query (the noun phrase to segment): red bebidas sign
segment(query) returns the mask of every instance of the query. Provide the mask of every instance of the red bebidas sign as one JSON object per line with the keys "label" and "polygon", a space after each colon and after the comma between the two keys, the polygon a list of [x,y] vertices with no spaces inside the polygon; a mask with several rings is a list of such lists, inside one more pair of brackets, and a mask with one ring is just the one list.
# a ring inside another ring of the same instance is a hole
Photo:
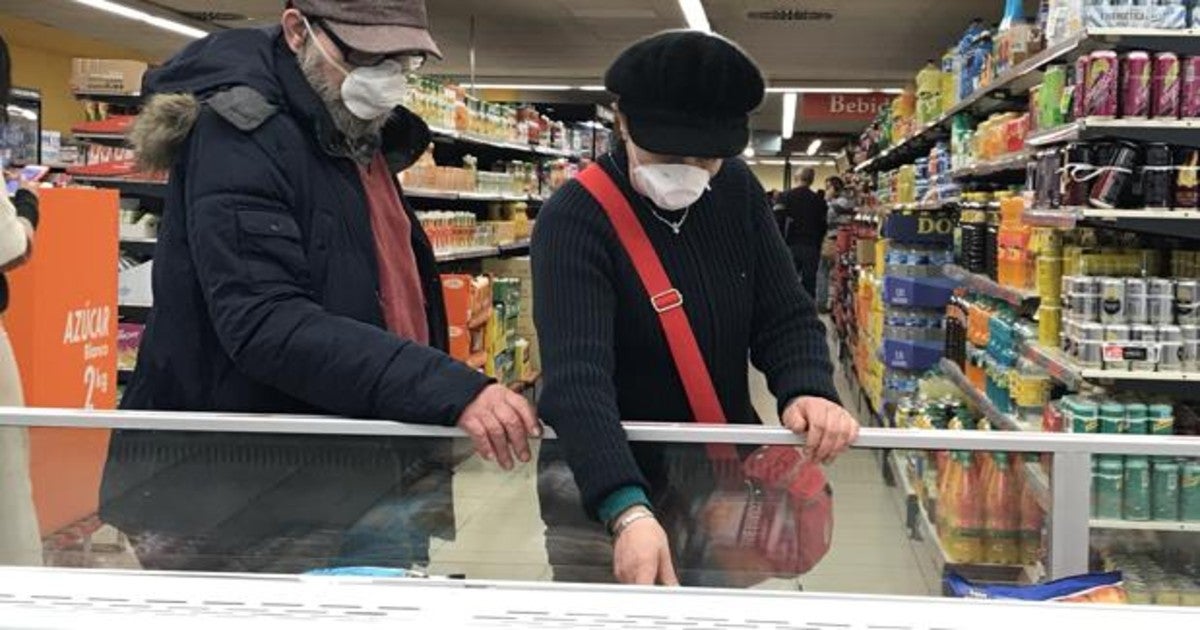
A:
{"label": "red bebidas sign", "polygon": [[886,93],[876,92],[863,94],[855,93],[810,93],[801,95],[799,118],[806,121],[841,120],[871,121],[879,111],[889,103],[894,97]]}

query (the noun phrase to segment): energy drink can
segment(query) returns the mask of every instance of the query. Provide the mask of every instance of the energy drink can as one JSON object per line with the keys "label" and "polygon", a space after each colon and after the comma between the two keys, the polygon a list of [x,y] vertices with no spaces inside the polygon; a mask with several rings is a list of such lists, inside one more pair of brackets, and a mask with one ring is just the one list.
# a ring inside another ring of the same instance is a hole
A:
{"label": "energy drink can", "polygon": [[1132,324],[1144,324],[1148,322],[1147,283],[1145,279],[1139,278],[1130,278],[1125,280],[1125,311],[1126,321]]}
{"label": "energy drink can", "polygon": [[1097,179],[1091,190],[1089,201],[1094,207],[1110,209],[1119,207],[1121,201],[1133,179],[1133,170],[1137,157],[1138,145],[1128,142],[1118,142],[1115,147],[1111,159],[1105,162],[1103,172]]}
{"label": "energy drink can", "polygon": [[1086,100],[1089,65],[1090,61],[1089,57],[1085,55],[1078,58],[1075,63],[1073,80],[1074,84],[1073,88],[1072,119],[1080,119],[1086,117],[1087,100]]}
{"label": "energy drink can", "polygon": [[1192,118],[1200,116],[1200,57],[1193,56],[1184,58],[1182,62],[1180,97],[1180,115],[1184,118]]}
{"label": "energy drink can", "polygon": [[1121,60],[1121,110],[1124,118],[1147,118],[1150,114],[1151,88],[1151,61],[1149,53],[1142,51],[1134,51],[1125,55]]}
{"label": "energy drink can", "polygon": [[1065,162],[1061,182],[1062,193],[1061,197],[1063,205],[1070,207],[1082,207],[1087,205],[1091,184],[1091,175],[1095,171],[1093,146],[1083,143],[1075,143],[1067,146],[1065,153]]}
{"label": "energy drink can", "polygon": [[1174,192],[1174,200],[1173,207],[1177,209],[1187,209],[1196,208],[1200,199],[1200,175],[1198,171],[1200,167],[1200,151],[1192,148],[1180,148],[1175,159],[1177,174]]}
{"label": "energy drink can", "polygon": [[1156,118],[1178,118],[1180,111],[1180,102],[1181,66],[1179,56],[1172,52],[1164,52],[1154,55],[1152,77],[1152,96],[1151,115]]}
{"label": "energy drink can", "polygon": [[1086,90],[1086,102],[1085,115],[1090,117],[1113,118],[1117,116],[1119,96],[1119,56],[1115,51],[1107,50],[1100,50],[1092,53],[1089,57]]}
{"label": "energy drink can", "polygon": [[1107,325],[1126,323],[1125,307],[1126,303],[1126,287],[1124,278],[1102,278],[1101,283],[1101,307],[1100,318],[1101,322]]}
{"label": "energy drink can", "polygon": [[1171,146],[1164,144],[1148,144],[1145,149],[1142,183],[1144,201],[1146,208],[1165,209],[1170,207],[1172,202],[1172,184],[1175,178]]}

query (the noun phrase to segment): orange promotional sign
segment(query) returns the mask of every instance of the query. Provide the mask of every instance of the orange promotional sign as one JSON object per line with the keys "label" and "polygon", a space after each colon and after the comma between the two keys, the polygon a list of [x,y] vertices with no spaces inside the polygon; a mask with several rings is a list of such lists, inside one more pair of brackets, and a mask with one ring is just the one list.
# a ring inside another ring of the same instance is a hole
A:
{"label": "orange promotional sign", "polygon": [[[119,197],[115,190],[71,189],[48,189],[40,193],[40,221],[29,262],[9,275],[10,307],[4,318],[19,366],[27,406],[91,409],[113,409],[116,402],[116,369],[118,234]],[[35,502],[43,535],[96,512],[100,476],[107,450],[108,430],[35,428],[30,431],[31,478]]]}
{"label": "orange promotional sign", "polygon": [[870,93],[807,93],[802,95],[800,107],[800,119],[807,121],[872,121],[880,110],[892,100],[893,96],[880,92]]}

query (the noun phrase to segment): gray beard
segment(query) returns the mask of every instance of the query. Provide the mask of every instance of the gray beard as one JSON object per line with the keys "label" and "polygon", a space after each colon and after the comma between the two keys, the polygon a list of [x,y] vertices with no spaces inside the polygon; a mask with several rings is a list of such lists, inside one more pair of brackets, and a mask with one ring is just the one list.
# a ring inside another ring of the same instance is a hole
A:
{"label": "gray beard", "polygon": [[371,120],[363,120],[354,115],[346,106],[341,94],[341,85],[326,81],[324,69],[329,65],[310,37],[304,43],[298,54],[298,59],[302,72],[323,103],[330,114],[335,127],[345,139],[346,149],[352,157],[360,161],[367,161],[372,157],[378,146],[378,140],[390,114]]}

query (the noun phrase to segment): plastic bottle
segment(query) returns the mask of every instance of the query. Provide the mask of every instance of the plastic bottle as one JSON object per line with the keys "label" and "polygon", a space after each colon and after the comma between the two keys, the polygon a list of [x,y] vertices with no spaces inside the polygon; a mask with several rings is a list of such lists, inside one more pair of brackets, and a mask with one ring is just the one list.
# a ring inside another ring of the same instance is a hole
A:
{"label": "plastic bottle", "polygon": [[917,107],[919,122],[923,125],[930,124],[940,116],[942,109],[941,105],[942,71],[933,60],[929,60],[916,77],[918,106]]}
{"label": "plastic bottle", "polygon": [[991,458],[990,472],[985,489],[985,530],[984,561],[991,564],[1014,565],[1020,562],[1020,506],[1013,479],[1008,453],[994,453]]}
{"label": "plastic bottle", "polygon": [[1038,458],[1033,455],[1018,456],[1016,458],[1017,465],[1022,468],[1018,475],[1022,480],[1021,484],[1019,529],[1020,563],[1027,566],[1036,564],[1041,558],[1042,544],[1042,531],[1044,523],[1044,514],[1037,500],[1032,483],[1024,473],[1027,464],[1036,464]]}
{"label": "plastic bottle", "polygon": [[999,26],[999,30],[1003,31],[1009,29],[1013,24],[1021,22],[1024,18],[1023,9],[1023,0],[1006,0],[1005,8],[1002,20]]}
{"label": "plastic bottle", "polygon": [[943,543],[950,558],[957,563],[976,563],[982,558],[983,504],[977,472],[972,464],[971,454],[966,452],[955,452],[952,457],[952,462],[947,483],[947,493],[942,499],[941,504],[950,506],[952,511],[947,517],[948,531]]}

